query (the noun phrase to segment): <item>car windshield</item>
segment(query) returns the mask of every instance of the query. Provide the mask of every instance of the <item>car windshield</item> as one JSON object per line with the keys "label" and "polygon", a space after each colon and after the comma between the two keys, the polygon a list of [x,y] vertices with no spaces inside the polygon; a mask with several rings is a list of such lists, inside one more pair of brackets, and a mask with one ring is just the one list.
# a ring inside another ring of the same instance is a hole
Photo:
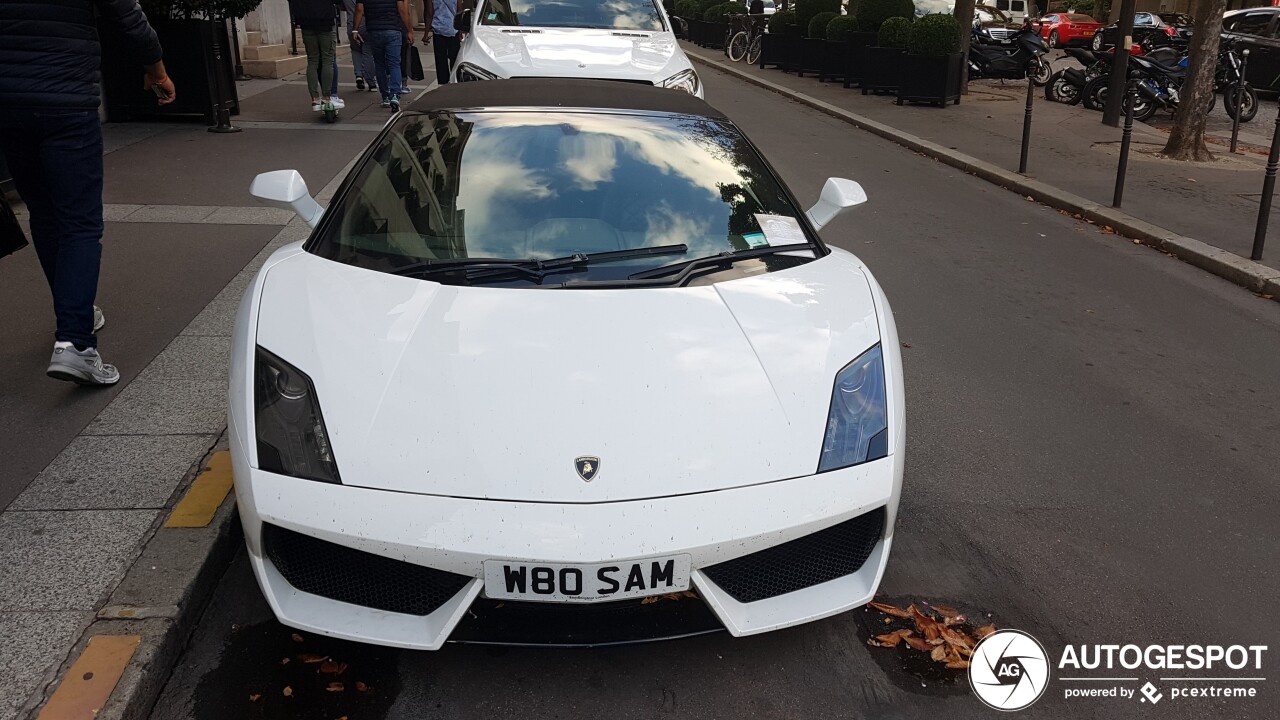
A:
{"label": "car windshield", "polygon": [[984,7],[976,10],[976,16],[982,22],[993,22],[1008,23],[1012,22],[1012,18],[1000,10],[992,7]]}
{"label": "car windshield", "polygon": [[1090,23],[1095,22],[1091,16],[1080,14],[1069,14],[1064,16],[1067,22],[1084,23]]}
{"label": "car windshield", "polygon": [[487,0],[479,18],[482,25],[584,28],[644,31],[662,31],[664,26],[654,0]]}
{"label": "car windshield", "polygon": [[[479,111],[408,114],[396,121],[379,140],[342,195],[326,213],[326,221],[306,249],[331,260],[383,272],[404,274],[408,266],[454,266],[484,262],[549,260],[596,252],[626,255],[557,271],[553,283],[615,281],[664,264],[685,262],[732,252],[799,244],[810,259],[819,251],[799,219],[801,213],[739,131],[728,123],[700,117],[592,112]],[[628,252],[643,248],[658,248],[637,258]]]}

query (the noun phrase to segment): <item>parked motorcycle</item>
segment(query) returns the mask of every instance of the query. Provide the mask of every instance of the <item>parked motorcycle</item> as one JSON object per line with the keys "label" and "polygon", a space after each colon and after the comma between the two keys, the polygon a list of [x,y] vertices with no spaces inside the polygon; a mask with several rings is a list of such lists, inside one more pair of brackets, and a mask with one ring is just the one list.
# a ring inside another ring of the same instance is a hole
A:
{"label": "parked motorcycle", "polygon": [[1001,79],[1018,80],[1030,76],[1036,86],[1047,86],[1053,71],[1046,57],[1048,50],[1038,33],[1028,25],[1024,25],[1013,37],[1011,45],[986,45],[975,42],[969,43],[969,79]]}
{"label": "parked motorcycle", "polygon": [[[1233,118],[1239,108],[1241,122],[1250,122],[1258,111],[1258,100],[1256,92],[1248,82],[1243,80],[1241,73],[1241,60],[1234,41],[1224,39],[1215,75],[1215,91],[1223,94],[1226,112]],[[1241,88],[1241,97],[1237,100],[1237,87]]]}
{"label": "parked motorcycle", "polygon": [[1097,52],[1080,48],[1068,48],[1063,51],[1082,65],[1083,69],[1067,68],[1054,73],[1045,87],[1045,99],[1072,105],[1080,103],[1084,96],[1083,89],[1088,82],[1094,78],[1106,75],[1110,72],[1111,53],[1107,52]]}

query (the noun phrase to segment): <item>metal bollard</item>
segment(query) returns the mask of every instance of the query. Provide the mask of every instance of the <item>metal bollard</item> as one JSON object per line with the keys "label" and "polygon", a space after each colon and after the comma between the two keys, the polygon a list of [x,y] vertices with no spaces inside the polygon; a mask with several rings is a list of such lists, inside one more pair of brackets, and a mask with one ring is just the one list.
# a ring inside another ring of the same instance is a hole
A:
{"label": "metal bollard", "polygon": [[1034,91],[1035,87],[1032,75],[1029,71],[1027,77],[1027,92],[1019,167],[1018,172],[1025,175],[1027,171],[1032,115],[1033,111]]}
{"label": "metal bollard", "polygon": [[1260,261],[1262,258],[1268,223],[1275,186],[1277,168],[1280,163],[1280,115],[1278,115],[1265,173],[1265,176],[1251,257],[1255,261]]}
{"label": "metal bollard", "polygon": [[[1240,116],[1243,106],[1243,95],[1242,90],[1245,83],[1245,76],[1250,49],[1242,49],[1242,58],[1239,78],[1235,84],[1236,90],[1236,112],[1233,119],[1233,125],[1230,146],[1230,153],[1236,153],[1238,145],[1238,136],[1240,121]],[[1224,108],[1226,105],[1226,98],[1224,98]]]}
{"label": "metal bollard", "polygon": [[1123,193],[1127,172],[1127,163],[1130,149],[1134,118],[1134,109],[1137,99],[1136,81],[1129,79],[1126,88],[1126,94],[1128,101],[1124,108],[1124,120],[1121,145],[1114,191],[1112,207],[1117,208],[1121,207]]}
{"label": "metal bollard", "polygon": [[218,133],[236,133],[241,132],[241,128],[232,126],[230,120],[230,112],[226,92],[224,73],[223,53],[224,49],[222,38],[215,36],[213,47],[215,66],[213,89],[215,96],[215,117],[217,122],[216,126],[207,128],[209,132]]}
{"label": "metal bollard", "polygon": [[244,73],[242,59],[238,39],[238,31],[235,17],[231,17],[231,34],[233,42],[234,62],[234,77],[238,82],[250,79]]}

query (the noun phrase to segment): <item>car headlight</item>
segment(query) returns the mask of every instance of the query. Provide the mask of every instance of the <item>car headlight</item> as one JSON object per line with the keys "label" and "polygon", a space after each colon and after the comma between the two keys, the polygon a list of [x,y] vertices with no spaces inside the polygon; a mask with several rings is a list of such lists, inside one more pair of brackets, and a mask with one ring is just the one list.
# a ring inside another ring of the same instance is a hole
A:
{"label": "car headlight", "polygon": [[697,94],[699,87],[699,79],[693,69],[688,69],[674,75],[661,82],[660,85],[666,88],[683,90],[691,94]]}
{"label": "car headlight", "polygon": [[818,469],[819,473],[843,468],[888,456],[888,444],[886,392],[885,377],[881,346],[877,344],[847,365],[837,374],[830,404],[828,420]]}
{"label": "car headlight", "polygon": [[498,76],[469,63],[460,63],[456,69],[457,82],[466,82],[497,79]]}
{"label": "car headlight", "polygon": [[255,425],[259,468],[266,471],[306,479],[332,483],[341,483],[313,383],[307,375],[273,354],[259,347],[255,359]]}

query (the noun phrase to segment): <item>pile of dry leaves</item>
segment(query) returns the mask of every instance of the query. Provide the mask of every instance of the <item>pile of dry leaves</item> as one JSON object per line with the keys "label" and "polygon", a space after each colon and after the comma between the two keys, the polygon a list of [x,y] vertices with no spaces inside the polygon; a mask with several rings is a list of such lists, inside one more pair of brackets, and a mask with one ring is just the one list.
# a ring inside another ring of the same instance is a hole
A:
{"label": "pile of dry leaves", "polygon": [[930,659],[950,669],[964,669],[969,667],[969,660],[978,642],[995,631],[994,624],[972,629],[965,616],[955,609],[942,605],[912,604],[905,610],[885,603],[871,602],[868,606],[886,615],[884,623],[897,627],[891,632],[871,637],[867,644],[878,647],[897,647],[903,644],[914,650],[928,655]]}

